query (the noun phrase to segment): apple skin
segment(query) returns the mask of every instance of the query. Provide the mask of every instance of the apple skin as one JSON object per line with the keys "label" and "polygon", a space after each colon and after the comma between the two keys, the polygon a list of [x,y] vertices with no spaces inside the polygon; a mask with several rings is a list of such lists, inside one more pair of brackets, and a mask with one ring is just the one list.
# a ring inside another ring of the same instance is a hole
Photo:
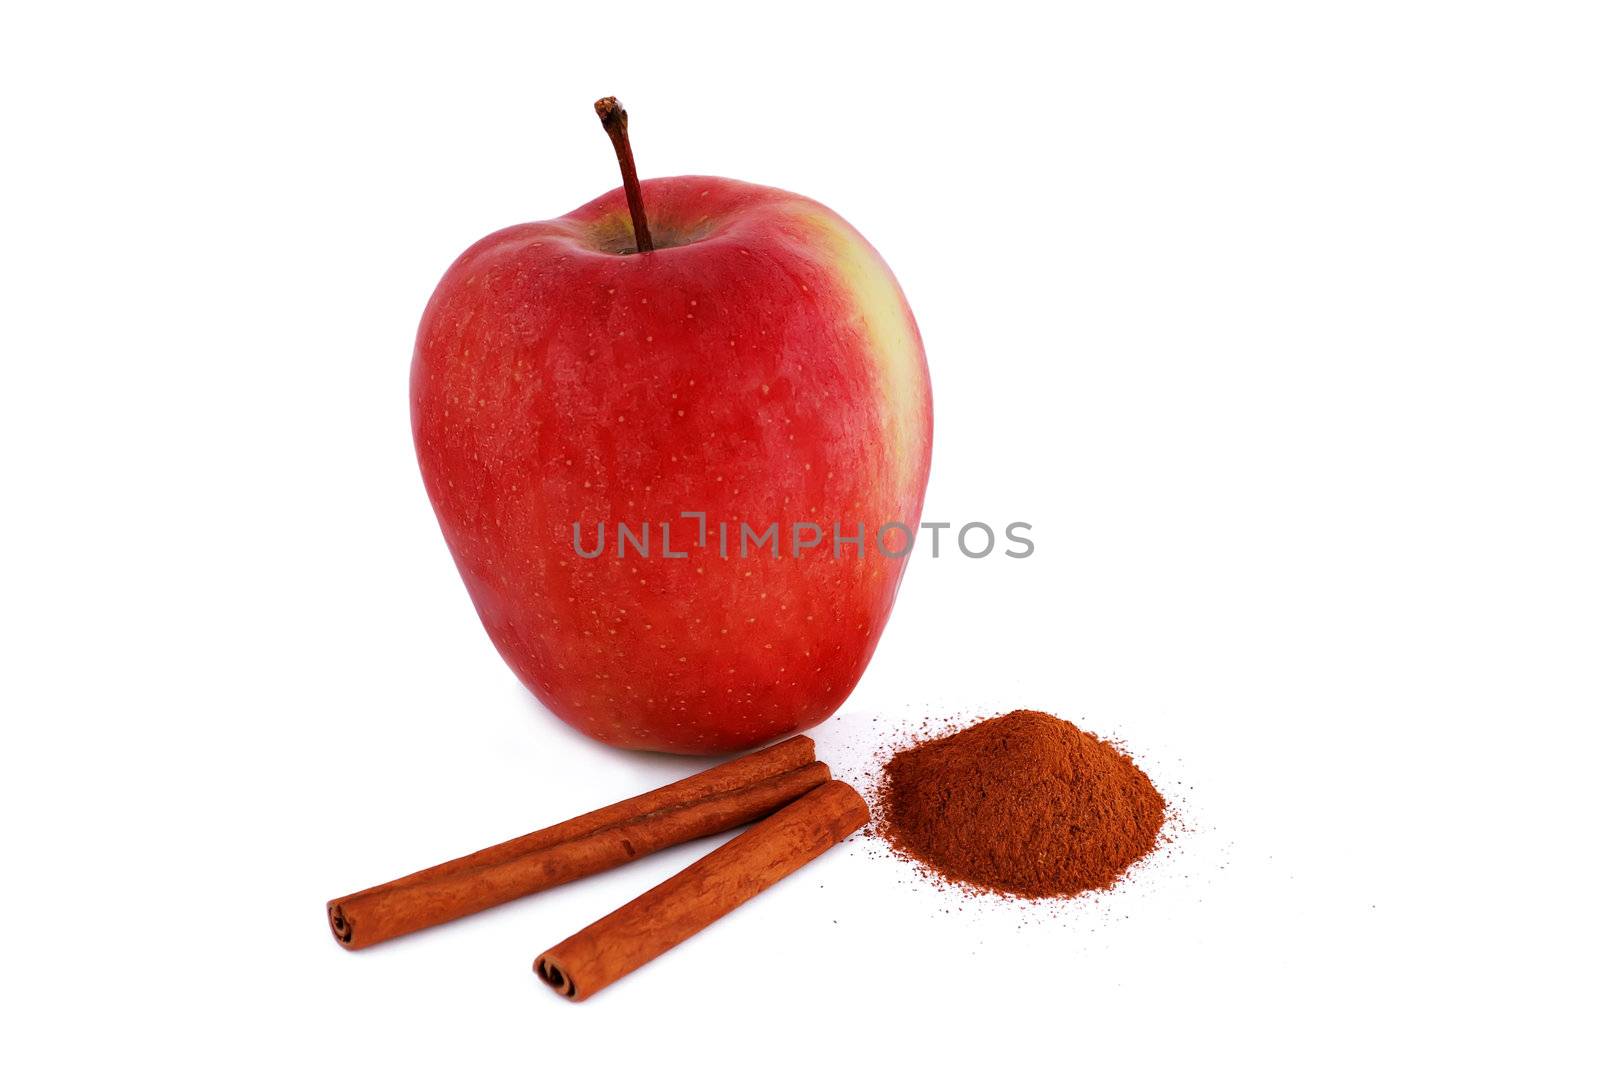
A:
{"label": "apple skin", "polygon": [[[474,244],[445,272],[422,317],[411,372],[414,440],[427,493],[480,618],[503,658],[547,708],[590,737],[624,748],[706,755],[742,749],[815,725],[836,711],[860,679],[885,627],[907,559],[881,555],[873,545],[878,525],[897,520],[916,531],[929,471],[932,422],[931,390],[920,335],[895,278],[873,248],[840,217],[814,201],[784,191],[720,178],[684,176],[641,184],[657,250],[637,255],[621,188],[558,219],[509,227]],[[766,548],[738,555],[740,521],[759,531],[776,521],[785,544],[777,561]],[[615,523],[651,525],[651,555],[617,557]],[[793,557],[791,524],[819,523],[823,544]],[[865,555],[832,541],[834,521],[848,537],[865,524]],[[586,559],[574,550],[574,522],[588,551],[605,525],[605,553]],[[711,528],[707,547],[696,546],[700,525],[681,511],[703,511]],[[717,524],[730,524],[730,556],[718,554]],[[660,554],[662,521],[671,527],[673,559]]]}

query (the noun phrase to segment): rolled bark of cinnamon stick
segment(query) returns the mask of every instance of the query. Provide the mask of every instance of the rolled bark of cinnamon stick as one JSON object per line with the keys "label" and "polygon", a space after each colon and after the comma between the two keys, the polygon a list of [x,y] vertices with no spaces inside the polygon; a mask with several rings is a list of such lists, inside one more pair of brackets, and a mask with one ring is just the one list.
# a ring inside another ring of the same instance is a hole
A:
{"label": "rolled bark of cinnamon stick", "polygon": [[868,821],[868,808],[858,793],[847,783],[830,780],[762,821],[671,878],[540,955],[534,962],[535,973],[559,994],[580,1002],[711,924],[849,836]]}
{"label": "rolled bark of cinnamon stick", "polygon": [[814,743],[803,735],[627,800],[328,903],[328,919],[334,936],[345,948],[357,949],[448,921],[615,866],[669,846],[727,830],[765,816],[829,779],[828,766],[814,760]]}

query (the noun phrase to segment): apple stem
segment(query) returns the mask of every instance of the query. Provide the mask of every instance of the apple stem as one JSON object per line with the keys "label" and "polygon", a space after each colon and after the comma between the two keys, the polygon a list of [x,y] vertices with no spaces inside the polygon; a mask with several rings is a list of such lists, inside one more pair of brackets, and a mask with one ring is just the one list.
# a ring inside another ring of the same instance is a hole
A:
{"label": "apple stem", "polygon": [[621,172],[635,238],[637,252],[651,252],[654,248],[649,229],[641,191],[627,130],[627,114],[615,97],[605,97],[595,102],[595,110],[614,147]]}

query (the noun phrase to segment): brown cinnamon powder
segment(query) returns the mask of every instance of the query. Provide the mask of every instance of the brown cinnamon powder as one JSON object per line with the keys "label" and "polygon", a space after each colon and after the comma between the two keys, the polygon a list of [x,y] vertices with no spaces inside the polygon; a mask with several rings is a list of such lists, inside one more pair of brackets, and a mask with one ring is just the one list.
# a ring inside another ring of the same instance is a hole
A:
{"label": "brown cinnamon powder", "polygon": [[1155,848],[1165,819],[1165,800],[1146,775],[1119,749],[1061,719],[1036,711],[1018,710],[941,738],[919,743],[895,755],[885,768],[879,794],[880,815],[876,830],[894,849],[921,862],[945,878],[984,889],[1030,898],[1066,897],[1112,886],[1132,864]]}

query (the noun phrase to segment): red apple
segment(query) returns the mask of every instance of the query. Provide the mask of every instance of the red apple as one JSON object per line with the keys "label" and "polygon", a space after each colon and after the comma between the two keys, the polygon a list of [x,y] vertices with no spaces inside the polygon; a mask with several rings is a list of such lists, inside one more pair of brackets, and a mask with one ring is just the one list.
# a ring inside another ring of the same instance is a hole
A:
{"label": "red apple", "polygon": [[[919,332],[896,280],[873,248],[843,219],[815,201],[779,190],[720,178],[680,177],[645,181],[638,188],[654,249],[636,253],[627,189],[617,189],[560,218],[510,227],[473,244],[446,272],[421,318],[411,378],[413,428],[424,482],[451,552],[489,635],[511,668],[552,712],[596,739],[625,748],[711,754],[744,748],[817,724],[837,709],[861,677],[885,626],[906,561],[875,546],[881,524],[917,526],[929,469],[932,397]],[[777,522],[782,552],[762,546],[740,556],[741,523],[758,533]],[[617,539],[616,523],[650,528],[649,556]],[[820,525],[821,544],[794,552],[796,521]],[[845,537],[866,533],[863,549],[832,540],[836,521]],[[902,553],[906,536],[890,528],[887,549]],[[719,521],[729,524],[729,554],[719,552]],[[701,547],[699,521],[683,512],[705,513],[708,539]],[[663,522],[670,523],[670,558],[662,553]],[[592,553],[601,525],[607,534],[604,553]]]}

